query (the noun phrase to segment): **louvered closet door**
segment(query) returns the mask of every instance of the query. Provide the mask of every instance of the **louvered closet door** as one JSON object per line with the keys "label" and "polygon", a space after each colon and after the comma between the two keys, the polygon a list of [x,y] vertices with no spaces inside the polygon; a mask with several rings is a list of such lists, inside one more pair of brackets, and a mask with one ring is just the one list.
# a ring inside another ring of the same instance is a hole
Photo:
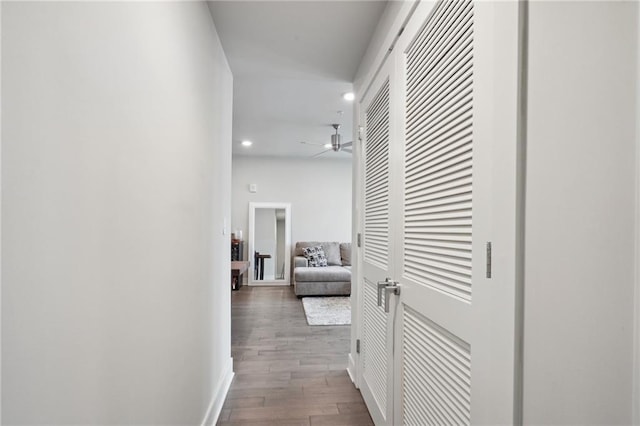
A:
{"label": "louvered closet door", "polygon": [[473,4],[469,1],[439,2],[423,28],[405,51],[405,151],[403,212],[404,216],[402,277],[403,289],[401,356],[402,368],[402,417],[404,423],[418,425],[469,424],[471,419],[471,347],[473,172]]}
{"label": "louvered closet door", "polygon": [[391,240],[393,219],[391,214],[390,193],[393,186],[393,175],[390,169],[391,147],[390,84],[390,67],[385,66],[361,103],[361,116],[360,121],[364,126],[362,150],[364,165],[363,251],[363,276],[361,306],[362,317],[361,356],[362,377],[360,388],[372,416],[376,424],[389,424],[393,408],[392,387],[393,367],[391,316],[377,305],[377,283],[395,274],[392,269],[397,262]]}
{"label": "louvered closet door", "polygon": [[[398,265],[401,289],[396,314],[394,372],[396,378],[394,424],[421,425],[453,425],[477,423],[511,423],[513,419],[513,329],[493,322],[497,317],[491,311],[507,311],[507,318],[513,323],[514,300],[503,303],[503,297],[492,301],[483,288],[495,284],[486,278],[484,246],[491,236],[491,166],[487,156],[492,154],[484,129],[490,127],[494,101],[477,86],[495,84],[484,53],[490,50],[479,46],[476,31],[484,17],[484,11],[478,16],[478,3],[469,0],[421,2],[398,45],[396,63],[401,82],[402,142],[404,155],[400,202],[402,229],[397,236],[397,246],[402,255]],[[508,359],[509,370],[494,364],[493,355]]]}

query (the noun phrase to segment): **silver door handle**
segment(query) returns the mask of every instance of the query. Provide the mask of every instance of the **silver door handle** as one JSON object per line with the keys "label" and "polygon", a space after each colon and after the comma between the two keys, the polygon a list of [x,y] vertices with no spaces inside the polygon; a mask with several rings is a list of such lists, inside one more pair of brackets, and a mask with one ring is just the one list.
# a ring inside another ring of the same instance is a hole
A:
{"label": "silver door handle", "polygon": [[382,290],[394,282],[390,278],[386,278],[385,281],[381,281],[377,282],[377,306],[382,306]]}
{"label": "silver door handle", "polygon": [[385,287],[385,313],[389,313],[389,299],[390,293],[392,293],[396,295],[400,295],[401,289],[401,287],[397,284],[399,283],[394,283],[394,285],[390,285]]}

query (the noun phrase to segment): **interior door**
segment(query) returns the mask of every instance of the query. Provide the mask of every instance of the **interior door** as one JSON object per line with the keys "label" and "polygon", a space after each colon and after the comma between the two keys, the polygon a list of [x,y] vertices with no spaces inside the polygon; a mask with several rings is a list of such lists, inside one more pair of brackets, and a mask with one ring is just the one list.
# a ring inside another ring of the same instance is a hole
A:
{"label": "interior door", "polygon": [[[373,327],[366,316],[386,322],[387,328],[378,327],[392,335],[392,340],[368,337],[365,356],[382,353],[394,368],[383,377],[392,390],[384,402],[373,409],[369,394],[383,387],[362,392],[376,424],[415,425],[502,424],[517,423],[518,414],[516,333],[518,234],[518,100],[518,34],[519,5],[514,2],[475,2],[471,0],[444,1],[419,3],[400,37],[388,62],[395,68],[390,71],[391,138],[389,155],[393,158],[384,209],[387,222],[381,227],[390,237],[385,247],[388,251],[384,267],[372,257],[373,246],[367,262],[367,246],[368,231],[365,217],[364,274],[364,330]],[[387,292],[391,307],[388,314],[373,304],[377,282],[386,276],[398,281],[398,290]],[[378,213],[374,189],[367,198],[366,181],[377,182],[379,178],[365,176],[365,216],[370,199],[370,214]]]}
{"label": "interior door", "polygon": [[405,155],[402,191],[403,230],[400,234],[402,252],[399,302],[396,335],[398,346],[395,361],[398,378],[398,405],[395,414],[397,424],[434,425],[471,424],[471,393],[473,294],[472,258],[473,252],[473,147],[473,3],[469,1],[440,2],[419,8],[414,16],[412,37],[406,37],[398,47],[402,50],[396,60],[404,78],[403,141]]}
{"label": "interior door", "polygon": [[391,212],[390,194],[394,183],[394,177],[391,171],[391,111],[393,106],[390,95],[392,88],[391,76],[392,66],[386,65],[381,70],[360,105],[361,116],[360,121],[363,125],[363,140],[362,144],[364,177],[363,224],[362,276],[363,280],[360,304],[362,316],[361,355],[360,359],[362,375],[360,388],[375,424],[389,424],[393,411],[393,355],[391,350],[393,341],[392,317],[379,306],[378,295],[378,283],[384,281],[395,274],[394,268],[398,260],[395,255],[391,237],[392,233],[390,227],[394,222]]}
{"label": "interior door", "polygon": [[[399,265],[401,286],[394,332],[397,350],[394,354],[395,395],[394,424],[428,425],[485,423],[506,424],[515,422],[515,276],[516,159],[515,150],[517,134],[517,25],[518,21],[517,6],[460,0],[421,3],[398,45],[396,64],[402,86],[399,92],[402,115],[403,152],[402,193],[402,231],[398,236]],[[491,248],[497,248],[503,256],[492,270]]]}

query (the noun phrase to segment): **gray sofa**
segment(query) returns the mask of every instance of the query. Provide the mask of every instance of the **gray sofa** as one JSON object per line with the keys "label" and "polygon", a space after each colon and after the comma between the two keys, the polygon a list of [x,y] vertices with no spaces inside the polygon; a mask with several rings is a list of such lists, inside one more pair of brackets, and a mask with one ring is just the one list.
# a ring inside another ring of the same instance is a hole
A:
{"label": "gray sofa", "polygon": [[[295,294],[299,297],[305,296],[350,295],[351,291],[351,243],[325,242],[297,242],[294,248],[292,266],[293,270],[292,274]],[[303,255],[303,248],[313,246],[322,246],[329,266],[321,267],[309,267],[307,259]]]}

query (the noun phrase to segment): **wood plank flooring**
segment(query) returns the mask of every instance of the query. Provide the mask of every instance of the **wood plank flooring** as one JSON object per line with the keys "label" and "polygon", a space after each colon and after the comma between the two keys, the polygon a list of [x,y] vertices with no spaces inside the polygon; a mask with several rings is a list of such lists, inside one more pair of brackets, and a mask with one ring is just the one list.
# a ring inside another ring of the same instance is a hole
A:
{"label": "wood plank flooring", "polygon": [[232,355],[234,359],[234,370],[236,374],[217,425],[298,425],[302,426],[337,425],[373,425],[360,393],[353,385],[346,371],[350,338],[350,326],[307,326],[301,301],[296,298],[291,287],[244,287],[232,293]]}

